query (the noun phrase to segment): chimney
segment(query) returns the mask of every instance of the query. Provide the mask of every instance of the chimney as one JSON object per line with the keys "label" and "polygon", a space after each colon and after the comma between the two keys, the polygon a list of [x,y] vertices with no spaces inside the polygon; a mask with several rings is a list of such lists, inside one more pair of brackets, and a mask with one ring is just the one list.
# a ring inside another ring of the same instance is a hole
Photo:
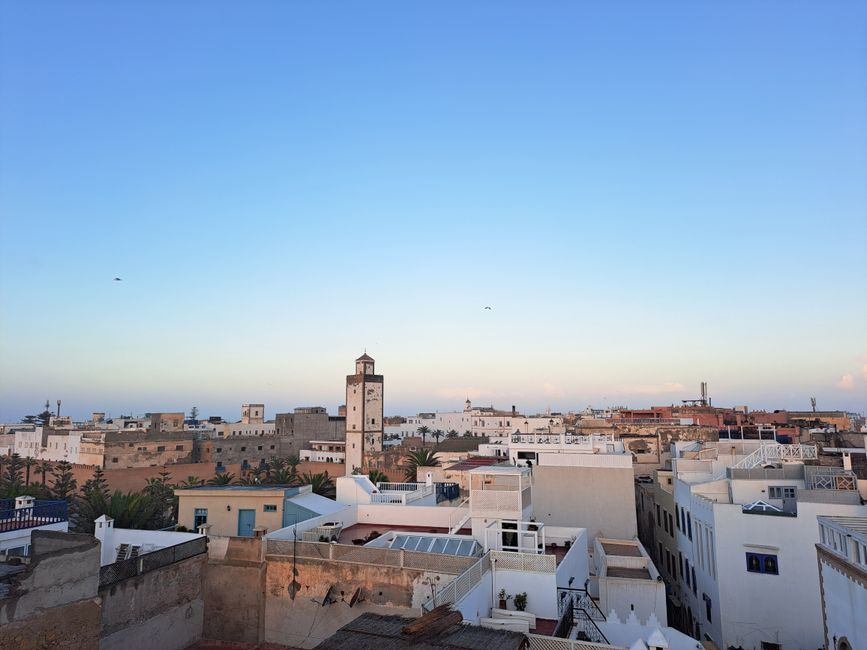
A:
{"label": "chimney", "polygon": [[511,413],[512,417],[515,417],[516,415],[516,409],[515,405],[512,405],[511,409]]}

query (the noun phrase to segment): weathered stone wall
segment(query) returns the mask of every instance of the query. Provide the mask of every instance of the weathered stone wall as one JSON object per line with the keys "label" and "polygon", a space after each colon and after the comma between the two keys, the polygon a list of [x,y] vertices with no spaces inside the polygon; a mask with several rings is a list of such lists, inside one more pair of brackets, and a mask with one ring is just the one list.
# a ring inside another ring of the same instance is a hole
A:
{"label": "weathered stone wall", "polygon": [[260,559],[262,539],[258,538],[224,538],[209,545],[210,559],[203,586],[205,607],[203,629],[203,638],[255,644],[260,642],[263,631],[265,565]]}
{"label": "weathered stone wall", "polygon": [[202,585],[207,566],[207,555],[199,555],[119,582],[98,590],[102,600],[102,614],[100,650],[150,650],[154,648],[169,650],[180,650],[200,639],[203,625],[204,602]]}
{"label": "weathered stone wall", "polygon": [[[362,613],[369,612],[414,616],[419,614],[418,606],[422,590],[431,588],[424,580],[437,585],[444,583],[453,576],[438,577],[424,572],[391,567],[297,558],[293,563],[292,557],[268,556],[265,583],[264,641],[306,648],[312,648]],[[292,583],[293,564],[297,571],[296,581],[300,586],[293,599],[288,586]],[[333,586],[333,604],[322,604],[328,586]],[[364,599],[350,608],[349,602],[359,587]]]}
{"label": "weathered stone wall", "polygon": [[105,437],[104,468],[109,469],[157,466],[168,464],[196,462],[194,443],[195,434],[191,432],[148,433],[140,432],[131,433],[119,432],[108,432]]}
{"label": "weathered stone wall", "polygon": [[100,604],[97,595],[100,560],[99,542],[91,536],[45,531],[33,531],[31,539],[34,557],[27,570],[15,577],[10,594],[0,601],[0,646],[25,650],[77,650],[81,648],[96,648],[99,644]]}

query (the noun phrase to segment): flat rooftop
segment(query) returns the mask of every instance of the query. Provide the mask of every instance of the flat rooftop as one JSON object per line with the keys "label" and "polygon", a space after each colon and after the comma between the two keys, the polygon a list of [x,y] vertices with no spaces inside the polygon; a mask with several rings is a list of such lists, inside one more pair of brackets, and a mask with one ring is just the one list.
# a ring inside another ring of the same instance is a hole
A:
{"label": "flat rooftop", "polygon": [[[382,535],[391,531],[399,533],[420,534],[447,534],[450,532],[448,528],[443,527],[425,526],[404,526],[384,524],[356,524],[342,529],[338,541],[339,544],[353,544],[356,539],[368,540],[369,535],[373,532],[377,532]],[[456,534],[463,535],[471,535],[471,529],[467,528],[463,528]]]}
{"label": "flat rooftop", "polygon": [[444,468],[445,471],[467,471],[481,467],[495,466],[504,459],[492,456],[475,456],[473,457],[469,457],[448,467]]}
{"label": "flat rooftop", "polygon": [[607,577],[622,578],[629,578],[650,580],[651,576],[649,572],[646,568],[631,568],[612,566],[608,566],[606,573]]}
{"label": "flat rooftop", "polygon": [[607,555],[629,557],[642,557],[639,547],[637,545],[621,543],[602,542],[603,549]]}

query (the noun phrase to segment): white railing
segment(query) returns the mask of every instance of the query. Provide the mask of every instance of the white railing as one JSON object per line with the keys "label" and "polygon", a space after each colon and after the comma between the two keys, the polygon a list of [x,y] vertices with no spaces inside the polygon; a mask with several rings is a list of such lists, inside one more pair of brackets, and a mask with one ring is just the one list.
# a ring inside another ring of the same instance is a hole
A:
{"label": "white railing", "polygon": [[761,446],[755,451],[734,465],[731,469],[751,469],[770,462],[781,461],[803,461],[817,458],[817,446],[796,444],[787,445],[779,444],[767,444]]}
{"label": "white railing", "polygon": [[517,444],[552,445],[575,445],[591,447],[597,444],[615,443],[614,434],[571,435],[569,434],[545,433],[540,434],[513,434],[511,437],[512,442]]}
{"label": "white railing", "polygon": [[437,592],[433,598],[424,603],[422,607],[425,611],[429,611],[440,605],[447,604],[456,605],[481,582],[484,575],[490,571],[491,567],[490,554],[484,554],[477,562],[473,564],[446,586]]}
{"label": "white railing", "polygon": [[[434,494],[435,486],[422,483],[381,483],[376,485],[380,491],[371,495],[371,503],[378,504],[397,504],[406,505],[413,502]],[[397,488],[392,486],[407,486]]]}
{"label": "white railing", "polygon": [[463,508],[469,503],[469,497],[465,497],[453,512],[449,516],[449,534],[454,535],[469,521],[471,514],[469,508]]}
{"label": "white railing", "polygon": [[490,556],[496,570],[508,570],[543,573],[556,573],[556,558],[554,555],[540,554],[532,554],[491,550]]}

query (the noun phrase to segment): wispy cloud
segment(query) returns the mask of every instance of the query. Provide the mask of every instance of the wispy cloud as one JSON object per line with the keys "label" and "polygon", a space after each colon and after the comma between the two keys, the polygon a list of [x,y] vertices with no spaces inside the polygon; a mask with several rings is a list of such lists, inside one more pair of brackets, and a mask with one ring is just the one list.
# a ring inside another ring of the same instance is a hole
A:
{"label": "wispy cloud", "polygon": [[847,373],[842,375],[840,379],[836,384],[837,387],[846,390],[850,390],[854,388],[855,381],[854,377],[851,373]]}

